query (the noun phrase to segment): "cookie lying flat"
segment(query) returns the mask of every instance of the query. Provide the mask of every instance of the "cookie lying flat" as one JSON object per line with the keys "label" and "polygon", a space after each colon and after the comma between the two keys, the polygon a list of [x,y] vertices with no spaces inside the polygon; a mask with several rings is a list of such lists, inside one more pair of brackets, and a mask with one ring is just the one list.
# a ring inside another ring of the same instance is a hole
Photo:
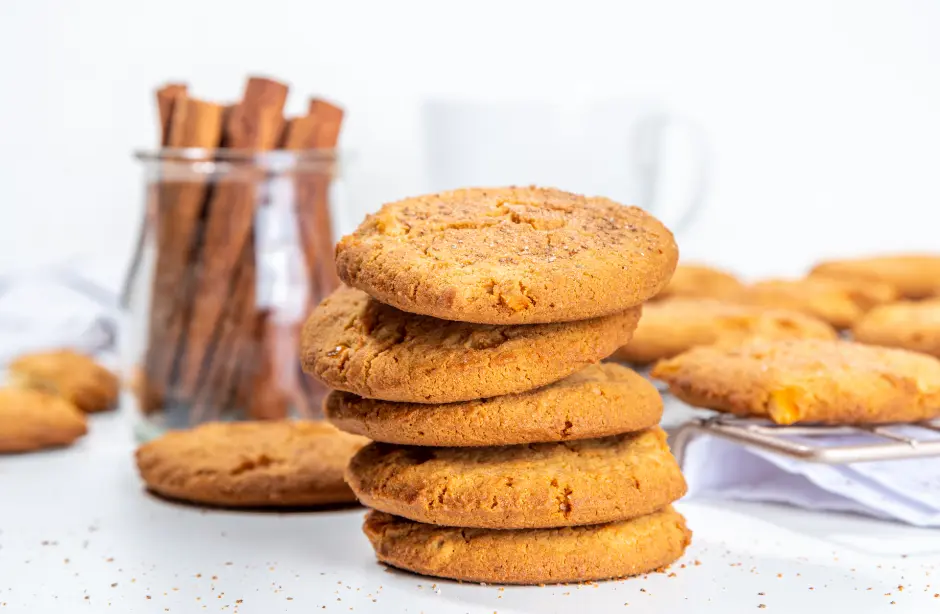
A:
{"label": "cookie lying flat", "polygon": [[853,335],[856,341],[870,344],[908,349],[940,357],[940,298],[915,302],[901,302],[878,307],[866,314],[853,330]]}
{"label": "cookie lying flat", "polygon": [[350,458],[368,440],[340,432],[327,423],[310,421],[282,422],[209,423],[187,431],[174,431],[141,446],[136,453],[137,467],[148,489],[166,497],[204,504],[231,507],[276,507],[321,505],[356,501],[343,479],[343,471]]}
{"label": "cookie lying flat", "polygon": [[689,404],[745,416],[764,416],[780,424],[810,422],[854,424],[919,421],[940,415],[940,361],[933,357],[903,350],[883,348],[844,341],[800,340],[761,341],[757,340],[735,347],[709,346],[699,347],[657,364],[651,375],[666,382],[674,395]]}
{"label": "cookie lying flat", "polygon": [[370,299],[365,293],[348,288],[340,288],[322,302],[310,315],[302,333],[302,361],[304,369],[329,387],[369,398],[418,403],[448,403],[522,392],[554,382],[604,358],[630,339],[640,315],[640,307],[609,316],[576,322],[519,326],[482,325],[448,321],[407,313]]}
{"label": "cookie lying flat", "polygon": [[69,445],[87,432],[86,420],[84,414],[70,402],[45,392],[28,389],[14,388],[0,388],[0,453],[12,453],[33,451],[46,448]]}
{"label": "cookie lying flat", "polygon": [[826,323],[811,316],[794,311],[735,304],[709,299],[674,298],[647,304],[631,342],[613,354],[615,359],[638,364],[646,364],[677,355],[693,347],[715,344],[737,344],[749,338],[757,337],[765,339],[804,338],[833,339],[837,337],[836,331]]}
{"label": "cookie lying flat", "polygon": [[747,287],[737,298],[739,302],[767,307],[797,311],[816,317],[840,329],[849,328],[869,309],[876,304],[896,299],[896,295],[891,287],[874,283],[867,288],[856,283],[820,277],[809,277],[800,279],[778,279],[761,281]]}
{"label": "cookie lying flat", "polygon": [[632,520],[598,525],[552,529],[504,530],[451,528],[419,523],[376,511],[369,511],[363,528],[381,562],[424,575],[495,584],[538,584],[598,580],[630,576],[658,570],[676,561],[691,542],[691,535],[682,516],[668,505],[662,510]]}
{"label": "cookie lying flat", "polygon": [[668,284],[655,298],[657,300],[677,297],[694,298],[733,299],[745,286],[732,274],[709,266],[693,264],[679,264]]}
{"label": "cookie lying flat", "polygon": [[24,355],[11,362],[8,368],[11,380],[17,385],[46,391],[64,398],[85,412],[98,412],[113,408],[116,404],[119,391],[119,384],[117,376],[99,364],[91,357],[69,350],[58,350]]}
{"label": "cookie lying flat", "polygon": [[620,312],[655,296],[668,281],[676,265],[678,251],[672,234],[656,219],[639,208],[623,206],[605,198],[586,197],[554,189],[513,187],[486,189],[464,189],[412,198],[384,205],[378,213],[369,216],[357,230],[337,243],[336,262],[339,277],[347,284],[365,291],[380,301],[407,311],[450,320],[495,324],[525,324],[581,320]]}
{"label": "cookie lying flat", "polygon": [[811,275],[853,280],[884,282],[894,287],[901,297],[915,299],[932,296],[936,291],[940,277],[940,254],[899,254],[862,258],[830,261],[817,264],[812,270]]}
{"label": "cookie lying flat", "polygon": [[345,477],[363,505],[420,522],[450,526],[509,529],[558,527],[617,521],[648,514],[680,498],[687,488],[678,466],[667,445],[665,432],[658,427],[642,432],[597,439],[500,447],[470,448],[405,447],[372,443],[353,456]]}
{"label": "cookie lying flat", "polygon": [[653,427],[659,423],[662,415],[662,400],[656,389],[647,379],[620,365],[606,363],[590,366],[551,385],[527,392],[484,399],[438,405],[377,401],[334,390],[324,402],[326,417],[341,430],[365,436],[374,441],[411,445],[434,446],[489,446],[595,438]]}

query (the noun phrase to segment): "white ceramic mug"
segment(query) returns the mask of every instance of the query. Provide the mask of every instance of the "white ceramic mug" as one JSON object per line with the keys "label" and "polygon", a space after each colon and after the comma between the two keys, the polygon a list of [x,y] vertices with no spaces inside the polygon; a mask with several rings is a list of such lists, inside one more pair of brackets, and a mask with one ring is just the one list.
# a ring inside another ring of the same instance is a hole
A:
{"label": "white ceramic mug", "polygon": [[529,185],[550,186],[589,195],[602,195],[626,204],[635,204],[657,215],[674,231],[682,230],[703,201],[707,171],[707,146],[701,130],[688,120],[666,113],[660,106],[649,103],[617,101],[570,104],[527,102],[465,102],[434,100],[424,104],[421,115],[428,192],[471,186]]}

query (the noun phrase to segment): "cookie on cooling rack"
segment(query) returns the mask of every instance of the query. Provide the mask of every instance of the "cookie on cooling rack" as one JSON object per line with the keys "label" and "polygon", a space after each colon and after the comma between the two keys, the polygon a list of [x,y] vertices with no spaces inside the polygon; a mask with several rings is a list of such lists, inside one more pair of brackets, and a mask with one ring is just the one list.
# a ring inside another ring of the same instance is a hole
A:
{"label": "cookie on cooling rack", "polygon": [[940,360],[924,354],[845,341],[795,339],[791,340],[754,340],[735,347],[721,346],[699,347],[657,364],[652,371],[652,376],[667,383],[675,396],[691,405],[746,416],[767,417],[779,424],[809,423],[854,424],[922,421],[940,416]]}

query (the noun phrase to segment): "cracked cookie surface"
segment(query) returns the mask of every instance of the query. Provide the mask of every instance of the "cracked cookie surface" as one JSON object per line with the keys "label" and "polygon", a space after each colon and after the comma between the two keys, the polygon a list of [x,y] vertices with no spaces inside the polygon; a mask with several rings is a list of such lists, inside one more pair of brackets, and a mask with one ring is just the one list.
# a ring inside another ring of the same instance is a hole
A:
{"label": "cracked cookie surface", "polygon": [[640,306],[613,315],[575,322],[531,325],[485,325],[448,321],[404,312],[374,300],[361,291],[342,287],[326,298],[310,315],[303,329],[301,358],[304,370],[330,387],[368,398],[417,403],[448,403],[522,392],[552,383],[604,358],[629,340],[640,316]]}
{"label": "cracked cookie surface", "polygon": [[613,358],[636,364],[646,364],[677,355],[693,347],[716,344],[737,344],[749,338],[777,339],[802,338],[836,339],[836,331],[824,321],[797,311],[766,308],[754,305],[743,305],[708,299],[682,298],[671,298],[645,304],[642,317],[630,343],[617,351]]}
{"label": "cracked cookie surface", "polygon": [[0,388],[0,453],[18,453],[68,445],[72,443],[87,432],[85,415],[71,403],[61,398],[45,392],[23,388]]}
{"label": "cracked cookie surface", "polygon": [[919,421],[940,415],[940,360],[924,354],[843,341],[798,339],[771,341],[758,340],[746,342],[737,347],[717,346],[699,347],[656,364],[651,375],[666,382],[675,396],[691,405],[746,416],[766,417],[780,424],[806,423],[853,424]]}
{"label": "cracked cookie surface", "polygon": [[678,251],[672,235],[657,219],[637,207],[624,206],[604,198],[586,197],[554,189],[514,188],[464,189],[417,197],[387,204],[336,245],[337,273],[344,282],[402,310],[450,320],[494,324],[523,324],[581,320],[619,312],[652,298],[666,285],[676,265]]}
{"label": "cracked cookie surface", "polygon": [[420,574],[459,580],[497,584],[534,584],[589,581],[630,576],[660,570],[682,556],[692,537],[683,517],[669,505],[651,514],[625,521],[596,525],[550,529],[506,530],[452,528],[419,523],[380,512],[369,511],[363,529],[381,562]]}
{"label": "cracked cookie surface", "polygon": [[558,527],[619,521],[651,513],[683,496],[686,486],[676,460],[668,449],[665,432],[658,427],[641,432],[596,439],[499,447],[469,448],[435,448],[371,443],[352,458],[345,477],[361,502],[369,507],[419,522],[449,526],[508,529]]}
{"label": "cracked cookie surface", "polygon": [[610,362],[587,367],[553,384],[527,392],[471,401],[434,405],[377,401],[338,391],[331,392],[324,404],[327,419],[342,430],[365,436],[375,441],[408,445],[437,446],[486,446],[574,440],[601,437],[649,428],[658,424],[662,414],[662,400],[654,386],[646,379],[625,367]]}
{"label": "cracked cookie surface", "polygon": [[203,504],[230,507],[274,507],[318,505],[353,502],[355,497],[343,480],[343,471],[351,456],[368,441],[364,438],[340,432],[327,423],[312,421],[287,422],[238,422],[205,424],[186,431],[174,431],[141,446],[136,453],[137,467],[148,489],[166,497]]}

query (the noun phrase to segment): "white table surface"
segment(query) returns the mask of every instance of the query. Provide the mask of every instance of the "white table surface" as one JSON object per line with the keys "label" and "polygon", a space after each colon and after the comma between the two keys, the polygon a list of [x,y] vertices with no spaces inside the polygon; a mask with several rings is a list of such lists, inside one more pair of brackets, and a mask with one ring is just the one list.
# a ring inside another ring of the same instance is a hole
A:
{"label": "white table surface", "polygon": [[116,413],[91,417],[91,433],[72,449],[0,458],[0,614],[11,612],[422,612],[433,613],[468,612],[752,612],[762,608],[778,612],[940,612],[940,542],[940,532],[852,516],[818,514],[775,505],[690,501],[678,504],[696,535],[687,555],[667,573],[581,586],[505,587],[455,583],[394,571],[377,564],[360,527],[363,509],[289,514],[210,511],[162,501],[144,493],[132,460],[131,416]]}

